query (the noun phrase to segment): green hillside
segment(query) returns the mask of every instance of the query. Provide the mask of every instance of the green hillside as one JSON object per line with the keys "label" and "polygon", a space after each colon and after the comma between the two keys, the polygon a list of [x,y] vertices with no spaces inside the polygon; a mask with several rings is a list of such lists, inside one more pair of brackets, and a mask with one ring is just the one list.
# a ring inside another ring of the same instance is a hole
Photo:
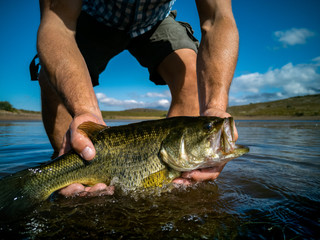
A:
{"label": "green hillside", "polygon": [[102,111],[103,118],[105,119],[124,118],[162,118],[166,117],[167,111],[162,110],[150,109],[139,108],[135,109],[131,109],[122,111]]}
{"label": "green hillside", "polygon": [[229,113],[234,116],[249,116],[247,117],[256,116],[292,116],[296,117],[303,116],[320,116],[320,94],[315,95],[311,95],[294,97],[282,100],[268,102],[251,104],[247,105],[239,106],[233,106],[228,108]]}

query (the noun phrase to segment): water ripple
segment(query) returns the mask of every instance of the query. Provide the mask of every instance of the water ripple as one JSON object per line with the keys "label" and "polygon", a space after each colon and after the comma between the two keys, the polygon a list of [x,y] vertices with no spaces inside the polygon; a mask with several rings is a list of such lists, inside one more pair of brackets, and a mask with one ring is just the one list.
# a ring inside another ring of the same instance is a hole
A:
{"label": "water ripple", "polygon": [[[31,213],[13,224],[0,224],[1,237],[5,233],[13,239],[50,239],[55,238],[108,239],[150,239],[163,239],[167,238],[182,239],[317,239],[320,234],[320,126],[319,121],[236,121],[239,134],[239,143],[250,147],[250,153],[229,162],[216,181],[197,184],[191,187],[176,189],[162,194],[148,195],[144,193],[124,194],[119,191],[113,196],[82,198],[69,198],[57,197],[43,203]],[[0,177],[22,169],[28,166],[35,165],[49,158],[52,152],[41,123],[12,123],[0,124]],[[120,124],[113,121],[113,125]]]}

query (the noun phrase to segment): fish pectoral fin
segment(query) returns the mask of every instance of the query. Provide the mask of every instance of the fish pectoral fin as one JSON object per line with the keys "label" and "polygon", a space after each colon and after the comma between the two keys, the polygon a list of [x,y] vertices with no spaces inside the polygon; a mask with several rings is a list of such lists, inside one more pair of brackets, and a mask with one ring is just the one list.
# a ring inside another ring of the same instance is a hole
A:
{"label": "fish pectoral fin", "polygon": [[172,180],[180,175],[181,174],[173,170],[173,172],[167,169],[164,169],[154,173],[143,179],[142,183],[144,188],[153,187],[161,187],[166,184],[170,183]]}
{"label": "fish pectoral fin", "polygon": [[142,183],[144,188],[153,187],[162,186],[165,181],[166,181],[167,177],[167,170],[165,169],[154,173],[143,179]]}
{"label": "fish pectoral fin", "polygon": [[109,127],[89,121],[87,121],[78,126],[78,130],[85,135],[86,135],[91,139],[95,137],[99,132]]}

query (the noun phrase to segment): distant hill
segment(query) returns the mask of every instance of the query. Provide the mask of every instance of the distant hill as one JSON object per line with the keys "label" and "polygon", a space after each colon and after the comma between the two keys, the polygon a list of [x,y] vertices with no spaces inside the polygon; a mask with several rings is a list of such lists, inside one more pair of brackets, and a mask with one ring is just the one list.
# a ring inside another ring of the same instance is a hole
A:
{"label": "distant hill", "polygon": [[9,120],[7,121],[16,120],[41,120],[41,116],[40,112],[26,110],[18,109],[14,108],[9,102],[5,101],[0,101],[0,120]]}
{"label": "distant hill", "polygon": [[12,106],[8,101],[0,101],[0,110],[14,113],[24,113],[37,114],[41,113],[37,111],[33,111],[21,109],[17,109]]}
{"label": "distant hill", "polygon": [[[294,97],[286,99],[275,101],[237,106],[230,106],[227,111],[236,118],[257,118],[261,119],[268,118],[287,118],[320,119],[320,94],[315,95],[311,95]],[[152,109],[137,108],[121,111],[102,111],[103,119],[148,119],[165,118],[168,111]],[[17,109],[13,108],[9,102],[0,102],[0,119],[6,120],[15,119],[41,119],[40,112]]]}
{"label": "distant hill", "polygon": [[245,105],[241,106],[233,106],[228,108],[229,113],[234,116],[244,116],[248,117],[263,116],[275,116],[273,117],[279,116],[298,117],[307,116],[311,117],[312,116],[320,116],[320,94],[312,95],[292,97],[291,98],[275,101]]}
{"label": "distant hill", "polygon": [[138,108],[134,109],[130,109],[122,111],[102,111],[102,115],[104,119],[108,119],[131,118],[165,118],[167,113],[168,112],[163,110],[149,109],[141,108]]}

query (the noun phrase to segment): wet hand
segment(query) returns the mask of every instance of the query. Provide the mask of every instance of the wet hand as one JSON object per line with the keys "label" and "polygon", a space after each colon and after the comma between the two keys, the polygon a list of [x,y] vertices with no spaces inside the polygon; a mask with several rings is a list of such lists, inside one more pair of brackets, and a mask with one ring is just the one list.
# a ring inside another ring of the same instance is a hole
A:
{"label": "wet hand", "polygon": [[96,196],[109,195],[113,195],[114,193],[114,186],[107,186],[106,184],[102,183],[98,183],[91,187],[86,187],[83,185],[79,183],[75,183],[73,184],[72,184],[67,187],[60,190],[59,193],[60,194],[66,197],[77,196]]}
{"label": "wet hand", "polygon": [[217,178],[223,169],[225,165],[224,163],[224,165],[210,168],[200,169],[194,170],[187,172],[183,172],[181,176],[182,177],[177,178],[173,180],[173,183],[180,185],[190,185],[195,182],[200,182],[214,180]]}
{"label": "wet hand", "polygon": [[[93,114],[85,114],[77,116],[73,119],[67,132],[64,137],[62,145],[59,154],[59,156],[64,154],[73,149],[84,159],[89,161],[93,159],[96,153],[94,146],[89,138],[78,131],[78,126],[83,123],[87,121],[91,121],[100,124],[105,125],[104,121],[100,118]],[[91,187],[86,187],[79,183],[74,183],[60,190],[59,193],[63,195],[68,197],[77,195],[81,196],[85,196],[108,195],[112,195],[114,191],[114,186],[108,186],[103,183],[99,183]]]}

